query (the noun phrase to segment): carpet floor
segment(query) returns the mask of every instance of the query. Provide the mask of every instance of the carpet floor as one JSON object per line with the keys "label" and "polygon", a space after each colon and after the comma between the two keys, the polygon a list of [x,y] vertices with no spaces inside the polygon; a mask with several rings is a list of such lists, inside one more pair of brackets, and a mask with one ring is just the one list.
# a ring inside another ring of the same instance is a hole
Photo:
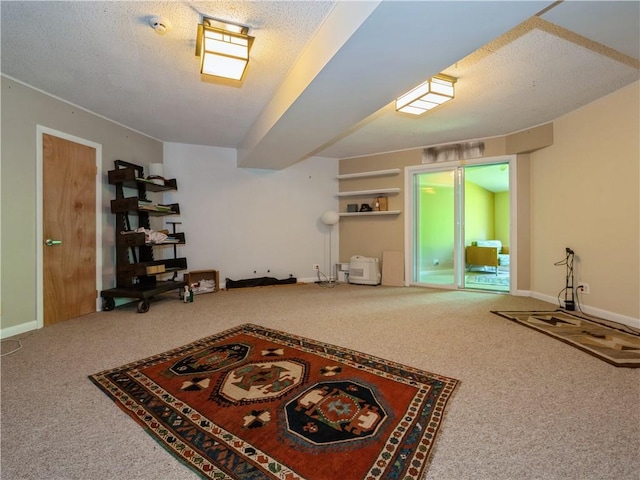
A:
{"label": "carpet floor", "polygon": [[[251,323],[359,351],[461,381],[449,405],[425,480],[586,480],[637,480],[640,466],[640,369],[617,368],[552,338],[496,315],[490,311],[553,310],[558,306],[534,299],[482,292],[346,285],[326,289],[315,284],[230,290],[196,296],[194,304],[183,304],[172,295],[151,304],[149,313],[137,314],[135,304],[81,317],[18,336],[23,348],[1,359],[1,476],[3,480],[67,479],[194,480],[199,477],[153,440],[88,379],[88,375],[164,352],[242,324]],[[15,342],[2,342],[3,354],[12,349]]]}

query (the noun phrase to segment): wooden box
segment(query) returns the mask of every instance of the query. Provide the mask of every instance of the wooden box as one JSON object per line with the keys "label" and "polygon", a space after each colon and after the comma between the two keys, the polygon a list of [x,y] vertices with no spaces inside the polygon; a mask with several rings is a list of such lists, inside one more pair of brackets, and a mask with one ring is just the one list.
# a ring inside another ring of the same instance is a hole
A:
{"label": "wooden box", "polygon": [[381,197],[376,197],[374,203],[374,211],[388,211],[388,198],[384,196],[379,196]]}
{"label": "wooden box", "polygon": [[213,280],[215,283],[215,287],[214,292],[218,292],[220,288],[219,271],[215,270],[201,270],[197,271],[193,271],[183,274],[183,279],[189,286],[202,280]]}

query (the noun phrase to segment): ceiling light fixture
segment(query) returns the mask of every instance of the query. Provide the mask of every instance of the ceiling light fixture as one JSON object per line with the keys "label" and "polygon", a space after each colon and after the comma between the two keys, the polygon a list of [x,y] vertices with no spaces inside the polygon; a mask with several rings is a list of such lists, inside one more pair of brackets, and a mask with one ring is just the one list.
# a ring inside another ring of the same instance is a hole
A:
{"label": "ceiling light fixture", "polygon": [[248,64],[249,54],[254,38],[247,35],[249,27],[206,17],[203,17],[202,24],[198,25],[196,48],[196,56],[201,56],[201,70],[202,74],[237,80],[241,80]]}
{"label": "ceiling light fixture", "polygon": [[409,92],[396,99],[396,110],[400,112],[416,115],[421,115],[430,110],[454,98],[454,85],[457,79],[443,74],[438,74]]}

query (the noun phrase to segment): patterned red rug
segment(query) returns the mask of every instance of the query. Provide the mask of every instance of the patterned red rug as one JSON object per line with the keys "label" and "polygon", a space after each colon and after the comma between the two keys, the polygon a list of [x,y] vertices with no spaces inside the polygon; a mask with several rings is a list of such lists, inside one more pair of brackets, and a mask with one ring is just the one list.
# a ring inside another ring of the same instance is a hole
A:
{"label": "patterned red rug", "polygon": [[459,381],[354,351],[254,325],[247,324],[149,358],[89,376],[92,381],[172,454],[205,478],[246,480],[267,479],[347,480],[420,479],[425,473],[446,408]]}

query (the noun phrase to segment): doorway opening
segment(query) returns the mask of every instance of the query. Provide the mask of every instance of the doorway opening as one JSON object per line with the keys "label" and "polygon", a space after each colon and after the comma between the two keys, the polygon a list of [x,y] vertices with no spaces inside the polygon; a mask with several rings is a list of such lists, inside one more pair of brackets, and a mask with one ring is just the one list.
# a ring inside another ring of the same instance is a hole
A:
{"label": "doorway opening", "polygon": [[406,267],[409,283],[440,288],[509,292],[514,288],[513,275],[513,257],[515,241],[515,181],[515,156],[506,156],[471,161],[449,162],[445,164],[419,166],[407,169],[406,180],[406,210],[408,214],[406,225],[407,252]]}

